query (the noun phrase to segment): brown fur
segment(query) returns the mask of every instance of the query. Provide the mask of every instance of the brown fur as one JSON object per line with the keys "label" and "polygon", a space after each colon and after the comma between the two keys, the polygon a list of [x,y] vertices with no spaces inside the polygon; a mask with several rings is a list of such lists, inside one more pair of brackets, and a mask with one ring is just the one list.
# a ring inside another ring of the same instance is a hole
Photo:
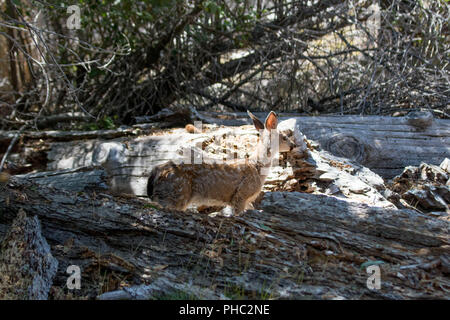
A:
{"label": "brown fur", "polygon": [[[147,192],[150,198],[165,207],[183,211],[190,205],[203,206],[231,206],[235,213],[239,213],[245,210],[249,205],[259,194],[266,178],[266,173],[262,169],[269,169],[275,152],[271,150],[270,131],[277,128],[277,117],[275,113],[271,112],[265,121],[265,125],[249,112],[256,128],[260,130],[264,129],[259,139],[256,151],[250,159],[232,161],[228,163],[176,164],[171,161],[153,168],[148,181]],[[286,147],[280,144],[280,150]],[[284,139],[280,139],[282,144]]]}
{"label": "brown fur", "polygon": [[263,181],[258,172],[256,166],[239,163],[233,164],[176,164],[171,161],[156,168],[157,174],[153,181],[153,186],[152,199],[165,207],[172,208],[183,211],[191,204],[199,206],[223,206],[230,205],[238,212],[243,211],[249,202],[253,200],[259,193],[263,184]]}

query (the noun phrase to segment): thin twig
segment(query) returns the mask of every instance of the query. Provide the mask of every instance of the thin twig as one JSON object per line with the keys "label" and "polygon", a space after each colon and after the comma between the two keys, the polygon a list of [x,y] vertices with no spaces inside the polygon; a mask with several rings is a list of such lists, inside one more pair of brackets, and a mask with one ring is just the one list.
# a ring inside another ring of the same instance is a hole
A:
{"label": "thin twig", "polygon": [[19,130],[11,141],[0,163],[0,173],[3,169],[4,163],[5,163],[8,156],[16,142],[21,135],[22,133],[28,125],[29,124],[24,124]]}

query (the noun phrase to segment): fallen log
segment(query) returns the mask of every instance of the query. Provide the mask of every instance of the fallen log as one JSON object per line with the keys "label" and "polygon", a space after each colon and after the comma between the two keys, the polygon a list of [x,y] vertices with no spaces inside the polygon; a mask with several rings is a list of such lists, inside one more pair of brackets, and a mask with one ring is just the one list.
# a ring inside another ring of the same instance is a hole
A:
{"label": "fallen log", "polygon": [[[155,166],[170,160],[175,161],[212,161],[216,162],[231,155],[243,160],[253,151],[257,138],[256,130],[251,126],[244,126],[237,128],[218,128],[214,126],[205,126],[205,132],[198,134],[186,134],[185,129],[173,129],[165,135],[155,135],[133,139],[103,141],[93,140],[81,142],[61,143],[53,143],[48,155],[48,170],[60,170],[56,173],[42,173],[41,176],[26,175],[33,179],[45,176],[59,177],[59,181],[42,180],[53,185],[65,180],[71,185],[76,185],[78,190],[83,190],[83,180],[79,179],[73,182],[72,171],[79,167],[85,168],[94,166],[103,168],[106,174],[110,191],[116,194],[129,194],[137,196],[146,196],[147,182],[150,171]],[[339,158],[307,146],[306,139],[300,132],[296,131],[292,121],[287,121],[279,125],[281,133],[291,139],[296,147],[290,154],[282,154],[280,159],[276,159],[270,174],[266,180],[265,191],[274,191],[278,190],[311,192],[325,194],[332,194],[377,206],[394,207],[382,194],[385,188],[383,179],[368,169],[344,158]],[[94,178],[101,173],[91,173]]]}
{"label": "fallen log", "polygon": [[[147,176],[154,166],[170,160],[191,161],[219,161],[233,153],[242,159],[249,155],[254,147],[257,138],[255,130],[250,125],[237,128],[219,128],[215,126],[204,126],[203,131],[196,134],[189,134],[183,129],[174,129],[165,132],[165,135],[155,134],[146,137],[117,139],[107,141],[91,140],[80,142],[53,143],[48,155],[49,161],[48,168],[51,172],[25,175],[38,183],[65,188],[75,191],[82,191],[95,188],[97,183],[99,189],[107,189],[116,194],[128,194],[146,197]],[[273,167],[264,187],[264,191],[296,191],[339,196],[375,206],[393,207],[392,203],[401,208],[415,208],[415,205],[402,204],[401,196],[392,188],[387,190],[382,178],[370,170],[354,161],[332,155],[319,149],[298,130],[298,119],[294,118],[281,122],[279,126],[280,132],[294,141],[297,147],[289,154],[282,154]],[[447,209],[448,195],[443,195],[443,200],[439,200],[443,192],[448,193],[448,187],[440,188],[438,194],[433,197],[441,204],[424,204],[428,208]],[[435,191],[411,190],[409,199],[425,199],[430,194],[436,194]],[[89,173],[86,171],[94,167],[99,168]]]}
{"label": "fallen log", "polygon": [[73,192],[80,192],[96,190],[97,191],[107,190],[110,188],[107,184],[107,174],[102,168],[90,167],[78,167],[80,168],[72,169],[43,172],[32,173],[20,175],[16,175],[17,178],[25,178],[34,182],[40,185],[44,185],[50,188],[60,189]]}
{"label": "fallen log", "polygon": [[[53,142],[48,154],[50,171],[10,177],[0,188],[0,240],[7,231],[20,210],[38,217],[42,224],[42,234],[51,246],[52,255],[58,260],[59,266],[50,295],[54,298],[71,296],[105,299],[123,299],[158,298],[163,290],[212,298],[272,298],[358,299],[363,298],[409,299],[420,298],[448,298],[450,249],[448,214],[432,215],[406,209],[398,209],[385,198],[386,187],[382,178],[357,162],[330,154],[306,138],[298,128],[298,118],[280,123],[280,130],[295,142],[296,148],[290,153],[281,154],[267,179],[262,200],[256,203],[256,210],[248,210],[241,216],[225,217],[220,214],[205,215],[193,209],[185,213],[166,211],[144,199],[116,197],[117,194],[145,195],[147,176],[153,166],[174,158],[195,160],[199,158],[217,160],[234,153],[241,158],[253,150],[257,137],[253,127],[221,128],[213,125],[205,126],[201,133],[189,134],[182,128],[143,137],[63,142]],[[79,265],[82,271],[82,290],[70,292],[65,286],[68,275],[66,271],[69,265]],[[366,268],[371,264],[381,268],[382,286],[379,290],[368,289]],[[448,161],[444,161],[440,168],[447,171]],[[415,129],[428,123],[419,121]]]}
{"label": "fallen log", "polygon": [[42,131],[24,131],[22,134],[18,131],[6,131],[0,130],[0,142],[7,142],[13,139],[15,135],[20,133],[23,138],[28,139],[47,139],[53,141],[69,141],[87,139],[112,139],[114,138],[132,135],[136,135],[143,131],[139,128],[127,127],[122,128],[105,130],[79,131],[60,131],[56,130]]}
{"label": "fallen log", "polygon": [[[279,114],[280,120],[289,120],[292,125],[309,139],[315,141],[320,148],[338,157],[345,157],[370,169],[385,179],[390,179],[401,173],[406,166],[417,166],[423,162],[434,165],[439,165],[442,160],[450,157],[450,120],[432,118],[428,112],[416,112],[403,117],[369,116],[336,116],[300,117],[294,113]],[[119,141],[128,141],[126,137],[147,134],[154,136],[162,133],[156,129],[159,123],[142,123],[135,126],[110,130],[84,131],[59,131],[23,132],[22,137],[26,139],[47,139],[51,141],[74,141],[79,142],[83,139],[115,139]],[[208,127],[225,125],[240,126],[251,123],[245,113],[219,114],[208,112],[197,112],[191,110],[193,120],[197,120],[207,124],[215,124]],[[7,146],[17,133],[0,131],[0,142]],[[175,129],[180,135],[187,133],[182,129]],[[65,169],[76,168],[68,165],[59,169]],[[256,113],[258,117],[265,113]],[[53,161],[51,153],[48,158]],[[89,165],[85,163],[77,166]]]}
{"label": "fallen log", "polygon": [[[300,117],[294,113],[279,114],[280,120],[294,119],[296,128],[309,139],[316,141],[321,148],[336,156],[350,159],[372,170],[384,178],[389,179],[401,173],[406,166],[418,166],[422,162],[437,165],[445,158],[450,158],[450,119],[435,119],[430,112],[412,112],[403,117],[373,116],[361,116],[353,115]],[[246,114],[241,112],[225,114],[220,114],[223,119],[218,119],[216,123],[226,125],[240,125],[248,122]],[[219,117],[219,114],[209,112],[199,112],[205,117],[210,118]],[[255,112],[255,116],[261,116],[265,113]]]}
{"label": "fallen log", "polygon": [[[105,194],[84,193],[74,197],[71,192],[36,185],[28,180],[12,177],[8,185],[0,190],[0,238],[4,235],[20,210],[36,215],[42,223],[42,234],[50,245],[52,254],[60,262],[51,293],[56,294],[92,298],[110,291],[120,290],[129,286],[150,285],[159,279],[165,279],[166,286],[178,290],[186,284],[232,298],[265,298],[363,299],[382,298],[387,299],[448,298],[449,282],[449,221],[444,217],[430,217],[411,210],[400,210],[371,206],[330,196],[291,192],[267,192],[256,210],[248,210],[242,215],[227,218],[219,215],[210,216],[192,211],[184,213],[159,210],[144,200],[114,198]],[[81,290],[71,291],[65,286],[68,275],[66,271],[69,265],[77,265],[82,269]],[[376,290],[368,289],[366,265],[377,264],[381,270],[381,288]]]}

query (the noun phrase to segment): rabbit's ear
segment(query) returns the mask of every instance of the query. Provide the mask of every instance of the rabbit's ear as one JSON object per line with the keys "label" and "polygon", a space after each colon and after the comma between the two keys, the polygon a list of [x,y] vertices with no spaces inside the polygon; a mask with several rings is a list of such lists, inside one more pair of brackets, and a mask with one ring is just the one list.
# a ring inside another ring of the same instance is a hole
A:
{"label": "rabbit's ear", "polygon": [[247,109],[247,112],[249,116],[253,121],[253,123],[256,129],[259,130],[263,130],[264,128],[264,124],[254,115],[249,111]]}
{"label": "rabbit's ear", "polygon": [[265,121],[265,128],[268,130],[273,130],[277,128],[278,120],[277,116],[275,112],[271,111],[267,117]]}

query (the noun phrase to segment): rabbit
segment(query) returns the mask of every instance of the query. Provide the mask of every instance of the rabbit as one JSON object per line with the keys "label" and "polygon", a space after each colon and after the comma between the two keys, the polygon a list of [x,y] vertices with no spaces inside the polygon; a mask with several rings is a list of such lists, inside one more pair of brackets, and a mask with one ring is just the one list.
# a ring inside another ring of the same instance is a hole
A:
{"label": "rabbit", "polygon": [[193,205],[205,207],[222,206],[231,207],[231,214],[241,214],[256,199],[260,192],[271,167],[272,159],[278,152],[289,151],[293,147],[287,142],[285,137],[279,137],[277,129],[278,118],[275,112],[271,111],[263,123],[248,110],[248,114],[253,121],[255,127],[260,133],[255,151],[249,158],[226,163],[209,163],[193,164],[183,163],[177,164],[171,161],[153,168],[148,179],[147,190],[148,197],[164,207],[181,211],[185,211],[188,206]]}

